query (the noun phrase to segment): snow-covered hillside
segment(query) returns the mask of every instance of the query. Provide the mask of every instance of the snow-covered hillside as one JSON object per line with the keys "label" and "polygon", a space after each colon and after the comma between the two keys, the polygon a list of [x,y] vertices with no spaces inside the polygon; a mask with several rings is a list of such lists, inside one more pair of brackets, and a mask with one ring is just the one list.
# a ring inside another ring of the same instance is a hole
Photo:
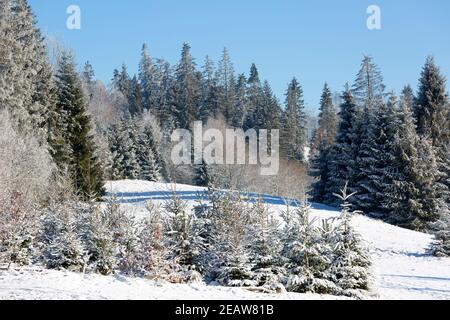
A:
{"label": "snow-covered hillside", "polygon": [[[243,289],[216,287],[207,287],[200,285],[181,285],[159,284],[149,280],[128,278],[117,276],[104,277],[97,275],[84,275],[64,272],[41,270],[21,270],[19,271],[0,271],[0,299],[187,299],[334,299],[329,296],[290,294],[267,295],[250,292]],[[426,250],[432,240],[432,236],[399,228],[362,216],[356,216],[353,220],[354,226],[364,239],[370,250],[374,264],[373,268],[374,298],[389,299],[450,299],[450,259],[430,257],[426,254]],[[129,213],[139,216],[145,215],[145,201],[164,202],[170,195],[174,191],[193,205],[206,189],[185,185],[176,185],[135,181],[119,181],[106,184],[108,192],[117,194],[119,200]],[[335,209],[313,204],[312,215],[316,218],[328,218],[339,214]],[[280,199],[275,197],[263,196],[274,213],[279,212],[284,209],[282,205],[276,204]]]}

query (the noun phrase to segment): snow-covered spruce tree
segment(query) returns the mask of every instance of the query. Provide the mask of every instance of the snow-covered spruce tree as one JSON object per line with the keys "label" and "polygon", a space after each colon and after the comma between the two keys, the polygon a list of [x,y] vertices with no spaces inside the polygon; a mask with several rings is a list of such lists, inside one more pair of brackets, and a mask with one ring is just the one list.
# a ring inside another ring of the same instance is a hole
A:
{"label": "snow-covered spruce tree", "polygon": [[257,287],[263,287],[271,291],[279,290],[283,290],[282,284],[283,272],[282,264],[280,260],[281,256],[282,243],[279,236],[279,221],[273,215],[262,201],[258,200],[250,209],[251,222],[251,226],[247,237],[252,240],[249,241],[250,261],[254,265],[252,270]]}
{"label": "snow-covered spruce tree", "polygon": [[[327,196],[328,192],[327,187],[329,183],[331,173],[331,162],[333,158],[333,151],[332,146],[327,146],[324,141],[320,141],[318,147],[318,153],[312,160],[311,171],[311,175],[318,180],[313,183],[311,192],[310,193],[314,202],[321,203],[326,203]],[[317,134],[318,132],[314,132]]]}
{"label": "snow-covered spruce tree", "polygon": [[333,193],[338,193],[340,186],[344,185],[349,180],[349,185],[353,185],[354,182],[351,178],[355,176],[357,145],[355,142],[355,130],[358,112],[353,96],[347,84],[344,93],[343,91],[342,98],[343,102],[340,106],[339,118],[340,118],[335,144],[329,154],[329,177],[325,188],[326,192],[324,196],[324,202],[329,204],[336,205],[336,197],[333,196]]}
{"label": "snow-covered spruce tree", "polygon": [[138,157],[140,169],[140,173],[139,178],[150,181],[157,182],[162,180],[161,169],[157,160],[162,158],[159,154],[159,147],[157,144],[152,127],[148,124],[144,124],[143,128],[139,135],[138,139],[139,143],[138,143],[136,152]]}
{"label": "snow-covered spruce tree", "polygon": [[153,146],[154,156],[160,172],[161,178],[165,181],[169,180],[168,176],[167,163],[168,159],[166,159],[167,151],[167,146],[169,143],[168,135],[160,125],[160,120],[155,113],[149,112],[144,112],[143,118],[144,120],[143,126],[148,128],[152,135]]}
{"label": "snow-covered spruce tree", "polygon": [[214,73],[214,64],[212,60],[207,55],[204,62],[202,67],[201,90],[201,101],[198,112],[198,119],[206,123],[209,117],[213,118],[217,117],[220,110],[219,105],[219,88],[217,83],[217,79]]}
{"label": "snow-covered spruce tree", "polygon": [[189,128],[197,118],[200,101],[200,87],[201,83],[200,78],[196,69],[196,64],[190,52],[191,47],[186,42],[183,45],[180,61],[176,67],[174,79],[174,88],[173,103],[176,112],[175,117],[176,123],[182,128]]}
{"label": "snow-covered spruce tree", "polygon": [[[202,240],[202,245],[201,247],[198,266],[199,270],[203,275],[206,282],[211,282],[214,278],[214,264],[216,256],[214,248],[215,244],[214,224],[215,212],[217,212],[217,201],[221,196],[221,192],[209,185],[208,188],[207,199],[201,197],[194,209],[196,220],[196,224],[195,226],[199,236]],[[204,201],[209,199],[209,202]]]}
{"label": "snow-covered spruce tree", "polygon": [[213,84],[216,80],[214,63],[208,55],[204,58],[204,62],[201,69],[202,69],[202,78],[201,87],[202,103],[203,105],[205,99],[207,96],[209,91]]}
{"label": "snow-covered spruce tree", "polygon": [[417,124],[417,130],[420,136],[430,139],[433,148],[435,149],[440,175],[438,182],[443,199],[450,204],[450,146],[450,103],[446,87],[446,80],[439,68],[436,64],[433,57],[428,57],[419,80],[419,89],[414,106],[414,111]]}
{"label": "snow-covered spruce tree", "polygon": [[397,97],[392,93],[387,104],[380,100],[375,104],[375,108],[371,110],[365,108],[362,114],[364,118],[358,123],[359,145],[354,180],[354,187],[356,194],[352,201],[360,209],[365,210],[366,213],[375,215],[381,217],[386,217],[380,204],[384,198],[383,189],[385,185],[391,183],[390,173],[393,165],[392,162],[394,158],[391,143],[398,128],[396,112],[397,112]]}
{"label": "snow-covered spruce tree", "polygon": [[153,62],[149,54],[148,45],[144,43],[141,54],[141,58],[139,66],[139,82],[142,89],[142,105],[144,110],[153,110],[155,106],[153,92],[154,88],[153,67]]}
{"label": "snow-covered spruce tree", "polygon": [[153,77],[154,81],[153,86],[153,97],[155,105],[155,114],[158,118],[160,122],[160,125],[163,131],[170,134],[175,127],[175,120],[174,118],[176,109],[173,102],[174,98],[174,90],[172,70],[169,63],[161,59],[156,59],[153,70]]}
{"label": "snow-covered spruce tree", "polygon": [[312,144],[316,146],[317,150],[316,155],[312,154],[312,166],[311,171],[312,175],[320,179],[314,183],[313,186],[312,194],[314,201],[322,203],[323,202],[327,193],[327,184],[329,183],[330,169],[331,153],[336,138],[337,124],[337,116],[333,105],[331,92],[327,84],[325,84],[320,104],[319,127],[315,132]]}
{"label": "snow-covered spruce tree", "polygon": [[110,148],[112,159],[112,169],[111,175],[113,180],[119,180],[125,178],[124,159],[121,146],[122,138],[123,127],[122,123],[118,123],[111,126],[108,131],[108,143]]}
{"label": "snow-covered spruce tree", "polygon": [[351,212],[351,205],[348,201],[353,195],[347,193],[347,184],[340,194],[335,194],[342,202],[341,206],[342,210],[341,215],[338,220],[338,225],[336,226],[332,235],[333,256],[331,264],[326,272],[330,278],[341,290],[340,294],[359,298],[363,297],[364,292],[369,290],[370,280],[370,272],[371,262],[369,254],[367,250],[363,245],[361,237],[356,232],[351,225],[351,221],[352,215],[356,212]]}
{"label": "snow-covered spruce tree", "polygon": [[384,189],[392,183],[391,173],[395,166],[394,162],[395,156],[392,147],[392,143],[399,126],[397,114],[398,103],[397,98],[393,93],[390,93],[388,102],[379,104],[373,115],[373,125],[370,134],[374,139],[366,141],[361,145],[358,170],[360,175],[358,181],[359,193],[354,197],[359,208],[365,209],[367,213],[373,214],[384,219],[387,215],[381,203],[385,198]]}
{"label": "snow-covered spruce tree", "polygon": [[134,217],[128,215],[121,209],[116,196],[114,195],[107,199],[107,205],[103,214],[106,216],[109,230],[111,229],[113,240],[117,247],[117,263],[120,270],[126,273],[133,273],[135,269],[138,246],[138,237],[136,223]]}
{"label": "snow-covered spruce tree", "polygon": [[356,103],[358,112],[353,131],[353,144],[356,155],[354,165],[352,169],[353,175],[348,179],[350,192],[357,192],[357,197],[352,198],[352,202],[363,209],[367,209],[371,212],[374,201],[372,198],[373,194],[367,189],[370,189],[370,175],[371,166],[376,162],[372,155],[371,145],[377,135],[376,130],[376,117],[375,113],[378,108],[383,105],[385,94],[385,87],[383,83],[383,78],[379,69],[373,62],[371,57],[365,56],[363,60],[351,91]]}
{"label": "snow-covered spruce tree", "polygon": [[43,217],[42,226],[43,252],[44,261],[49,269],[66,269],[71,271],[84,272],[89,258],[82,242],[76,230],[76,223],[74,217],[74,208],[69,205],[56,205],[49,206],[47,214]]}
{"label": "snow-covered spruce tree", "polygon": [[[68,161],[65,165],[73,177],[74,186],[80,195],[84,198],[99,197],[102,192],[103,184],[102,169],[95,154],[95,146],[91,132],[91,127],[90,118],[86,112],[86,105],[81,82],[75,70],[74,58],[70,53],[64,52],[58,64],[58,70],[56,75],[57,99],[57,109],[62,121],[61,126],[65,143],[69,148],[70,152]],[[66,161],[66,159],[57,159],[59,160]]]}
{"label": "snow-covered spruce tree", "polygon": [[211,229],[212,237],[212,248],[213,254],[210,258],[212,262],[211,278],[223,285],[235,287],[252,287],[257,284],[252,270],[253,265],[250,261],[248,230],[250,221],[248,205],[244,203],[240,194],[232,192],[213,192],[209,195],[212,206],[212,225]]}
{"label": "snow-covered spruce tree", "polygon": [[336,287],[334,283],[328,279],[327,272],[331,262],[329,253],[323,243],[319,229],[315,225],[315,221],[310,221],[310,207],[307,203],[303,203],[301,207],[291,212],[289,210],[282,216],[285,220],[285,229],[283,233],[283,240],[284,244],[282,254],[285,264],[286,273],[287,277],[286,282],[286,290],[293,292],[304,293],[308,292],[324,294],[336,293]]}
{"label": "snow-covered spruce tree", "polygon": [[262,88],[258,70],[255,64],[252,64],[249,77],[247,81],[246,100],[246,112],[244,122],[244,130],[255,128],[257,123],[256,118],[256,113],[257,109],[261,104]]}
{"label": "snow-covered spruce tree", "polygon": [[202,164],[196,166],[195,171],[195,182],[197,186],[209,187],[212,183],[213,185],[213,178],[210,172],[209,171],[209,166],[204,162],[206,161],[202,161]]}
{"label": "snow-covered spruce tree", "polygon": [[137,116],[134,116],[129,119],[124,119],[125,127],[125,134],[123,142],[124,143],[123,147],[125,148],[126,152],[123,153],[124,157],[124,162],[125,174],[128,179],[136,179],[139,177],[141,168],[140,167],[138,151],[140,146],[139,145],[140,127],[142,124],[141,118]]}
{"label": "snow-covered spruce tree", "polygon": [[136,258],[135,272],[145,276],[147,278],[158,280],[163,279],[173,282],[178,282],[179,275],[177,274],[180,270],[176,259],[169,260],[170,250],[167,245],[164,230],[164,225],[163,214],[160,207],[149,201],[146,206],[148,216],[139,223],[139,237]]}
{"label": "snow-covered spruce tree", "polygon": [[435,156],[435,152],[428,140],[417,135],[411,106],[403,95],[398,110],[397,130],[390,145],[392,158],[389,164],[389,170],[384,172],[388,180],[382,187],[383,198],[379,202],[387,214],[387,220],[394,224],[419,230],[423,230],[429,222],[435,221],[439,217],[439,213],[445,206],[439,192],[440,185],[436,183],[439,173]]}
{"label": "snow-covered spruce tree", "polygon": [[199,109],[199,119],[205,123],[211,118],[216,119],[222,115],[222,111],[220,107],[220,102],[219,100],[220,96],[219,87],[215,78],[213,78]]}
{"label": "snow-covered spruce tree", "polygon": [[[377,132],[377,126],[375,110],[364,107],[362,111],[359,112],[356,122],[353,141],[356,155],[355,167],[353,169],[353,175],[351,178],[353,184],[349,186],[350,191],[356,194],[356,196],[351,198],[352,203],[359,209],[363,209],[373,213],[375,201],[375,194],[376,190],[373,189],[372,180],[372,170],[374,165],[376,165],[376,160],[373,148],[375,144]],[[378,101],[380,107],[383,102],[382,101]]]}
{"label": "snow-covered spruce tree", "polygon": [[90,269],[103,275],[108,275],[114,272],[117,265],[117,261],[116,257],[117,251],[117,247],[114,241],[113,232],[110,227],[109,218],[101,209],[99,206],[91,204],[78,210],[76,222],[77,232],[85,248],[88,258],[89,269]]}
{"label": "snow-covered spruce tree", "polygon": [[141,179],[154,182],[158,182],[161,181],[161,177],[160,170],[156,161],[155,158],[154,154],[152,150],[147,149],[146,151],[141,154],[140,161],[141,162],[140,179]]}
{"label": "snow-covered spruce tree", "polygon": [[218,87],[218,104],[220,108],[220,111],[224,116],[227,123],[231,123],[233,116],[235,101],[236,98],[235,93],[236,82],[233,65],[230,59],[229,53],[227,49],[228,48],[224,48],[222,54],[221,60],[219,61],[216,75]]}
{"label": "snow-covered spruce tree", "polygon": [[321,141],[325,141],[327,145],[333,145],[335,141],[337,132],[337,124],[338,126],[337,116],[333,102],[332,94],[329,87],[327,83],[325,83],[320,103],[319,126],[319,132],[318,139]]}
{"label": "snow-covered spruce tree", "polygon": [[35,24],[34,16],[26,0],[19,0],[15,1],[3,0],[0,4],[1,9],[0,22],[1,37],[0,54],[0,106],[8,110],[17,123],[20,130],[24,132],[32,132],[44,144],[46,137],[46,122],[48,109],[53,103],[51,91],[52,85],[50,69],[48,63],[43,39]]}
{"label": "snow-covered spruce tree", "polygon": [[187,211],[187,203],[180,199],[174,191],[171,199],[165,205],[165,209],[169,215],[166,224],[166,230],[169,240],[170,249],[174,256],[171,258],[176,258],[182,266],[188,269],[186,270],[198,271],[200,263],[199,259],[202,249],[205,240],[199,235],[201,231],[196,226],[196,218],[194,214]]}
{"label": "snow-covered spruce tree", "polygon": [[[139,130],[138,125],[139,123],[136,118],[122,120],[111,128],[109,136],[109,142],[113,159],[113,166],[112,170],[114,179],[137,179],[140,173],[139,158],[137,154],[138,147]],[[140,149],[138,150],[142,151],[144,150]]]}
{"label": "snow-covered spruce tree", "polygon": [[306,115],[304,110],[305,108],[303,98],[303,92],[301,87],[295,78],[294,78],[289,85],[286,96],[286,108],[283,117],[283,125],[281,135],[281,149],[284,156],[290,159],[304,161],[305,159],[305,149],[307,142]]}
{"label": "snow-covered spruce tree", "polygon": [[448,120],[448,115],[450,108],[448,96],[446,88],[446,79],[441,73],[439,67],[436,65],[433,57],[428,57],[421,74],[419,89],[415,103],[414,110],[415,116],[417,120],[417,129],[419,134],[423,136],[429,136],[434,147],[440,147],[448,143],[450,132],[448,132],[449,127]]}
{"label": "snow-covered spruce tree", "polygon": [[264,81],[262,89],[261,101],[261,105],[257,108],[256,113],[256,125],[255,129],[280,129],[281,119],[281,114],[282,112],[281,107],[277,98],[273,93],[272,89],[268,81]]}

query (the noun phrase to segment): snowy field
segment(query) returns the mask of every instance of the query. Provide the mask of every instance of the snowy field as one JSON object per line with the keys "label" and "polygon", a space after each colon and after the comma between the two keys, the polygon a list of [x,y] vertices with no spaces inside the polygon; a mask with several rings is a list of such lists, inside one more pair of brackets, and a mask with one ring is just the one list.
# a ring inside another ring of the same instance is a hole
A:
{"label": "snowy field", "polygon": [[[66,272],[42,270],[25,270],[0,271],[0,299],[150,299],[192,299],[196,300],[209,299],[217,300],[226,299],[234,300],[251,299],[335,299],[335,297],[292,293],[270,295],[254,293],[243,289],[193,285],[175,285],[158,283],[148,280],[113,276],[85,275]],[[353,220],[354,226],[363,237],[370,250],[373,261],[373,299],[450,299],[450,259],[436,258],[426,255],[426,249],[432,240],[432,236],[399,228],[361,216],[356,216]],[[120,181],[107,183],[108,192],[117,193],[122,206],[131,214],[145,215],[145,201],[152,200],[158,202],[164,202],[174,190],[184,199],[194,205],[205,189],[184,185],[175,185],[135,181]],[[331,217],[339,214],[335,209],[320,205],[313,205],[312,216],[318,219]],[[269,196],[262,196],[274,213],[279,212],[285,208],[277,203],[283,199]]]}

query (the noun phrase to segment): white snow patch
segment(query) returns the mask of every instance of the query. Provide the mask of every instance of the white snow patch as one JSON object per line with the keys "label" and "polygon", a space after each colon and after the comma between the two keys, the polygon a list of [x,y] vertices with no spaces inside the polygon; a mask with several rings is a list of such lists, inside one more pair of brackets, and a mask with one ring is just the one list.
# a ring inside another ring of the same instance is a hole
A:
{"label": "white snow patch", "polygon": [[32,271],[22,270],[20,271],[7,271],[0,272],[0,300],[22,299],[31,300],[146,300],[269,300],[312,300],[319,299],[334,300],[339,298],[331,296],[325,296],[310,294],[297,294],[293,293],[279,294],[262,294],[254,293],[244,289],[208,286],[199,284],[191,285],[177,285],[157,282],[139,278],[124,277],[119,275],[113,276],[104,276],[92,274],[86,275],[61,271],[45,270],[36,270]]}

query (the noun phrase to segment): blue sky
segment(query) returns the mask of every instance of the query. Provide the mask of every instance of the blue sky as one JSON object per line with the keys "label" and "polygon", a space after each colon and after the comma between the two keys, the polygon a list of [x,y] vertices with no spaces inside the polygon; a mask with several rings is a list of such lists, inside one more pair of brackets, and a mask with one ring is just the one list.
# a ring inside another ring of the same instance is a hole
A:
{"label": "blue sky", "polygon": [[[200,66],[207,54],[217,61],[224,46],[229,49],[236,71],[248,73],[251,63],[256,62],[261,78],[269,80],[277,96],[284,102],[284,93],[288,83],[293,76],[297,77],[304,88],[305,100],[311,109],[317,109],[323,84],[326,80],[334,91],[340,91],[346,82],[352,82],[364,54],[372,55],[382,70],[388,89],[398,91],[409,82],[415,89],[421,68],[428,54],[434,55],[444,74],[450,77],[450,1],[446,0],[340,0],[270,0],[176,0],[69,0],[29,0],[44,34],[73,49],[80,64],[88,60],[93,64],[98,79],[110,81],[114,68],[126,62],[131,73],[136,72],[142,44],[148,42],[153,57],[163,57],[173,64],[178,61],[182,42],[189,42],[194,56]],[[70,30],[66,29],[67,7],[74,4],[81,8],[82,30]],[[382,30],[367,30],[367,7],[373,4],[379,5],[382,15]]]}

